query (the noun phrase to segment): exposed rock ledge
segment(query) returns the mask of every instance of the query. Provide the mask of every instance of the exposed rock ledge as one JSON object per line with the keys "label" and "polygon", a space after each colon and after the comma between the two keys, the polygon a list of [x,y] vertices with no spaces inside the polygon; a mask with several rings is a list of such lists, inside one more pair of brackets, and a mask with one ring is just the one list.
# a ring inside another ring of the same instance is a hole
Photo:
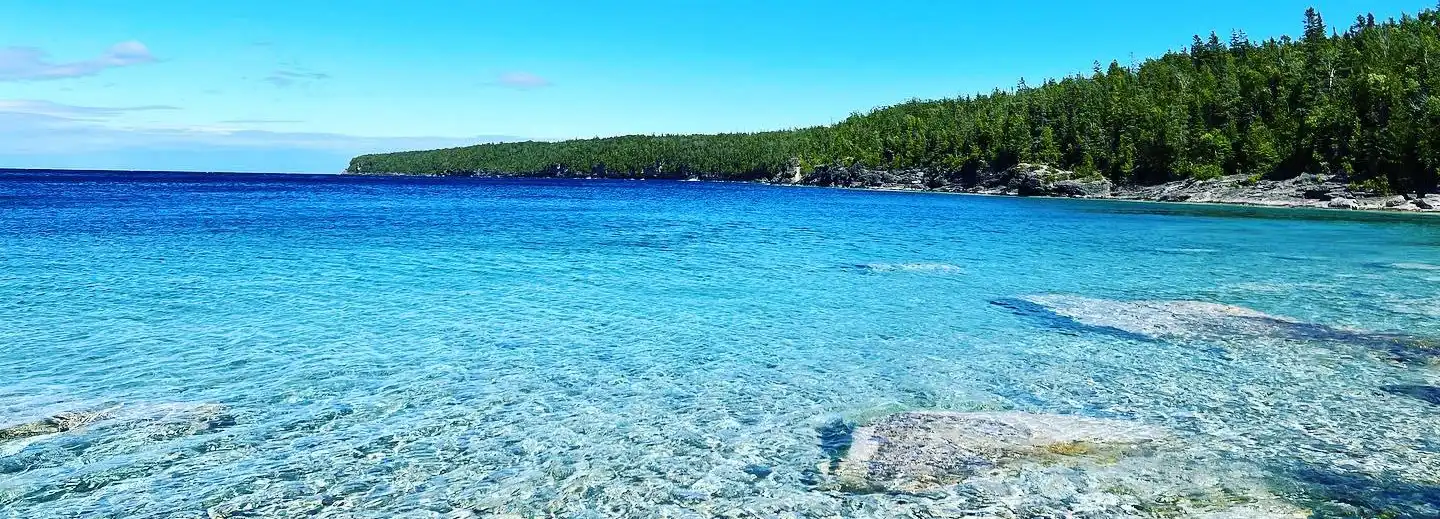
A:
{"label": "exposed rock ledge", "polygon": [[1233,176],[1201,181],[1192,180],[1168,183],[1156,186],[1128,187],[1115,192],[1115,198],[1144,200],[1208,203],[1222,203],[1267,206],[1431,212],[1440,211],[1440,194],[1418,195],[1386,195],[1354,189],[1335,177],[1307,174],[1284,180],[1261,180],[1253,183],[1243,176]]}
{"label": "exposed rock ledge", "polygon": [[883,171],[860,168],[833,168],[802,175],[797,171],[767,181],[778,184],[799,184],[856,188],[938,191],[997,195],[1116,199],[1150,201],[1235,204],[1276,207],[1298,207],[1425,212],[1440,212],[1440,194],[1418,195],[1387,195],[1354,189],[1340,177],[1308,174],[1285,180],[1252,180],[1243,174],[1207,180],[1185,180],[1150,186],[1117,185],[1101,177],[1088,177],[1047,166],[1023,163],[1002,171],[979,172],[974,175],[946,175],[924,170]]}
{"label": "exposed rock ledge", "polygon": [[[1440,194],[1387,195],[1353,188],[1342,177],[1308,174],[1285,180],[1253,180],[1241,174],[1207,180],[1187,180],[1147,186],[1115,184],[1100,176],[1088,176],[1043,165],[1023,163],[1004,170],[984,170],[972,173],[921,169],[881,170],[858,167],[822,167],[806,172],[798,165],[771,176],[752,176],[681,170],[648,169],[639,172],[610,170],[600,167],[582,170],[556,165],[537,171],[520,173],[482,170],[453,170],[438,175],[474,177],[601,178],[690,180],[739,180],[780,185],[804,185],[861,189],[906,190],[1016,196],[1032,196],[1174,202],[1217,203],[1277,207],[1299,207],[1420,212],[1440,212]],[[358,173],[369,175],[406,175],[402,173]]]}

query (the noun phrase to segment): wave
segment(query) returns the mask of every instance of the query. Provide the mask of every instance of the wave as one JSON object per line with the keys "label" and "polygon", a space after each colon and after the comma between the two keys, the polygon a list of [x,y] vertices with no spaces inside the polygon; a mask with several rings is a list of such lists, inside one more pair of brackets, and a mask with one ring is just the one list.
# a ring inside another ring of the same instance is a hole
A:
{"label": "wave", "polygon": [[963,273],[963,269],[956,265],[944,263],[925,263],[885,263],[861,264],[853,265],[856,269],[873,272],[921,272],[930,273],[953,274]]}
{"label": "wave", "polygon": [[1440,271],[1440,265],[1416,262],[1402,262],[1388,265],[1389,267],[1397,269],[1406,270],[1433,271]]}
{"label": "wave", "polygon": [[1207,254],[1220,252],[1219,250],[1206,248],[1156,248],[1156,252],[1171,254]]}
{"label": "wave", "polygon": [[1293,261],[1325,261],[1327,258],[1319,256],[1292,254],[1269,253],[1265,253],[1262,255],[1277,259]]}

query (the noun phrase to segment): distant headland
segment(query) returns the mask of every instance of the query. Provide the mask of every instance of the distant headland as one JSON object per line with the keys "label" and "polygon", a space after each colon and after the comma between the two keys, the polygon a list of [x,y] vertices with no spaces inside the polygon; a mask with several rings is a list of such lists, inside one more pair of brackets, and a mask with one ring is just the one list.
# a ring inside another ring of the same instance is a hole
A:
{"label": "distant headland", "polygon": [[1132,66],[1094,64],[1092,72],[988,94],[936,100],[917,100],[853,115],[834,125],[781,131],[704,135],[640,135],[552,142],[521,142],[358,156],[346,168],[352,174],[700,179],[832,186],[1296,206],[1426,211],[1440,208],[1440,185],[1440,67],[1424,65],[1440,52],[1440,13],[1434,9],[1385,21],[1363,14],[1341,28],[1327,24],[1317,10],[1309,9],[1300,36],[1254,42],[1238,30],[1228,38],[1195,36],[1191,46]]}

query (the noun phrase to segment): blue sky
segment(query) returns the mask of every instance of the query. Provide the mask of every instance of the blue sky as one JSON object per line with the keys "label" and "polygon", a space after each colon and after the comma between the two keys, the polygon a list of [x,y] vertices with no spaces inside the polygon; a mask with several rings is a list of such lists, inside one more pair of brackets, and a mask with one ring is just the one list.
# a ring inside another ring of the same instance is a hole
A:
{"label": "blue sky", "polygon": [[0,167],[38,167],[332,172],[342,170],[350,156],[363,152],[440,147],[522,138],[551,139],[638,133],[753,131],[831,123],[857,111],[906,100],[972,93],[1088,70],[1093,61],[1144,59],[1187,44],[1191,34],[1243,30],[1258,39],[1298,33],[1304,8],[1314,5],[1338,28],[1367,11],[1383,18],[1435,5],[1430,0],[1215,0],[1195,2],[1013,0],[1008,2],[707,0],[635,1],[376,1],[249,0],[241,2],[62,0],[12,0],[0,8]]}

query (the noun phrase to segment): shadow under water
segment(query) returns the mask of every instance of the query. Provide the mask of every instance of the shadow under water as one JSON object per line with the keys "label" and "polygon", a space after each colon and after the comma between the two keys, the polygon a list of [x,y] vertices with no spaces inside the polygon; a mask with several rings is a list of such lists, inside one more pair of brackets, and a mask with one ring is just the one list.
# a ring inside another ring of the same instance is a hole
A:
{"label": "shadow under water", "polygon": [[1411,397],[1436,405],[1440,405],[1440,387],[1421,385],[1390,385],[1381,387],[1381,390],[1392,394]]}
{"label": "shadow under water", "polygon": [[831,461],[837,461],[846,454],[852,443],[852,435],[856,425],[852,423],[838,418],[830,421],[817,429],[821,450]]}
{"label": "shadow under water", "polygon": [[1321,467],[1298,463],[1294,465],[1280,467],[1278,473],[1288,476],[1299,486],[1296,490],[1310,499],[1314,518],[1355,518],[1428,519],[1440,517],[1440,485],[1408,481],[1392,475],[1375,475],[1341,471],[1332,467]]}
{"label": "shadow under water", "polygon": [[1155,338],[1110,326],[1099,326],[1086,324],[1067,316],[1062,315],[1043,305],[1020,298],[1003,298],[990,301],[991,305],[1006,309],[1017,315],[1038,320],[1044,325],[1068,335],[1077,335],[1081,333],[1097,333],[1114,336],[1119,338],[1143,342],[1154,342]]}
{"label": "shadow under water", "polygon": [[1440,359],[1440,344],[1423,338],[1397,333],[1345,329],[1262,314],[1249,309],[1192,301],[1119,301],[1063,296],[1041,296],[1037,298],[1003,298],[990,301],[992,305],[1006,309],[1020,316],[1039,320],[1047,326],[1072,335],[1080,333],[1099,333],[1137,341],[1212,339],[1221,341],[1245,337],[1270,337],[1295,341],[1341,343],[1361,346],[1396,362],[1415,365],[1425,365]]}

